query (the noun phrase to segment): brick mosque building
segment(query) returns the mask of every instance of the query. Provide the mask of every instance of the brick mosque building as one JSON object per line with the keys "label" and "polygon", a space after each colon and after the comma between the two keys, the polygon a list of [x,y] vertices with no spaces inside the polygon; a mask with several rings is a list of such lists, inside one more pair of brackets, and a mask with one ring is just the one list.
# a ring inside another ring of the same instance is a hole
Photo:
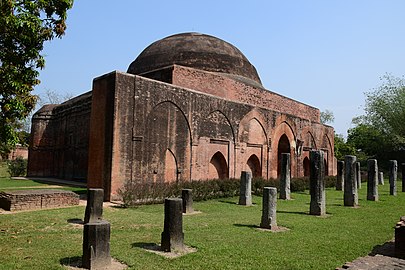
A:
{"label": "brick mosque building", "polygon": [[265,89],[262,84],[255,68],[236,47],[216,37],[197,33],[184,33],[167,37],[151,44],[132,62],[126,72],[115,71],[94,79],[92,91],[81,95],[59,105],[46,105],[36,112],[32,120],[31,144],[29,150],[28,176],[53,177],[87,182],[89,187],[103,187],[108,201],[117,198],[117,190],[127,181],[161,181],[167,182],[239,177],[243,170],[251,171],[254,177],[277,178],[280,171],[281,153],[291,153],[291,177],[309,176],[309,149],[322,149],[325,153],[326,175],[335,175],[334,146],[334,131],[332,127],[320,124],[320,110]]}

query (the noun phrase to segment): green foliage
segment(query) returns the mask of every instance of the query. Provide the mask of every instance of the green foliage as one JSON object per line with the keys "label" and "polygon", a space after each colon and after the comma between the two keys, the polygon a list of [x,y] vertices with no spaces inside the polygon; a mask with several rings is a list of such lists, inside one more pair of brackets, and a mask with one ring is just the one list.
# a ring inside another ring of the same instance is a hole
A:
{"label": "green foliage", "polygon": [[21,176],[25,176],[27,172],[27,160],[22,158],[23,157],[18,157],[14,160],[11,160],[7,162],[8,166],[8,173],[9,173],[11,177]]}
{"label": "green foliage", "polygon": [[333,123],[335,118],[333,112],[329,110],[325,110],[320,113],[320,121],[322,124],[326,124]]}
{"label": "green foliage", "polygon": [[405,77],[399,78],[386,73],[381,79],[382,83],[377,88],[370,92],[366,93],[365,116],[365,123],[373,127],[379,131],[379,135],[383,136],[391,142],[394,142],[396,147],[402,147],[405,143],[405,125],[402,124],[405,122]]}
{"label": "green foliage", "polygon": [[1,148],[13,147],[18,141],[18,136],[17,131],[20,127],[20,123],[27,117],[34,107],[38,98],[31,93],[35,86],[39,84],[38,78],[39,74],[38,69],[44,68],[45,64],[44,58],[41,54],[44,42],[63,35],[66,28],[66,22],[67,10],[71,8],[73,4],[73,0],[50,0],[28,1],[5,0],[0,2],[0,114],[0,141],[5,145]]}
{"label": "green foliage", "polygon": [[[121,197],[126,207],[144,204],[162,203],[166,197],[176,197],[181,196],[181,190],[185,188],[193,190],[193,201],[202,201],[212,199],[232,197],[239,194],[240,186],[240,179],[213,179],[209,180],[194,181],[179,183],[165,183],[161,182],[153,183],[139,183],[127,182],[118,192]],[[252,193],[256,195],[263,195],[263,187],[275,187],[279,190],[279,180],[275,179],[271,179],[267,180],[262,178],[252,178]],[[309,190],[309,178],[292,178],[290,184],[290,188],[292,192]],[[335,187],[336,177],[325,177],[326,187]]]}
{"label": "green foliage", "polygon": [[347,155],[356,155],[356,148],[350,143],[345,141],[344,137],[342,135],[338,134],[335,133],[334,144],[334,150],[335,156],[337,159],[338,160],[344,160],[344,157]]}

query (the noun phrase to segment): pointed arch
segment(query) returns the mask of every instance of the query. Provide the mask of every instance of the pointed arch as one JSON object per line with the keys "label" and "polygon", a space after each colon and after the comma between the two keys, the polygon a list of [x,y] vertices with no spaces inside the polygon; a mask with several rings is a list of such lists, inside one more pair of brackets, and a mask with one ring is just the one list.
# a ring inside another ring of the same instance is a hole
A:
{"label": "pointed arch", "polygon": [[144,140],[142,144],[144,154],[141,157],[143,166],[142,167],[143,178],[155,181],[187,181],[191,179],[192,140],[190,126],[189,122],[185,114],[181,108],[171,101],[163,101],[154,106],[150,111],[147,117]]}
{"label": "pointed arch", "polygon": [[254,154],[252,155],[251,155],[247,161],[247,164],[253,177],[262,177],[262,170],[259,158]]}
{"label": "pointed arch", "polygon": [[[255,141],[252,143],[259,143],[263,144],[264,142],[267,146],[268,140],[268,135],[266,129],[263,124],[265,121],[265,117],[255,108],[248,113],[243,117],[239,124],[238,133],[238,142],[248,142]],[[258,139],[252,138],[252,133],[257,133],[257,131],[261,133],[264,139]]]}
{"label": "pointed arch", "polygon": [[277,177],[279,177],[281,173],[282,155],[284,153],[291,153],[291,148],[290,143],[288,139],[287,135],[283,134],[280,138],[279,140],[277,150],[278,148],[277,157]]}
{"label": "pointed arch", "polygon": [[212,157],[210,161],[209,168],[209,179],[222,179],[229,178],[229,171],[227,163],[225,158],[223,154],[219,151],[212,156]]}
{"label": "pointed arch", "polygon": [[164,181],[167,182],[171,183],[172,182],[177,182],[178,170],[177,161],[175,156],[173,152],[169,149],[167,149],[165,155],[165,161],[164,165],[165,169],[164,177]]}
{"label": "pointed arch", "polygon": [[275,178],[279,177],[281,166],[281,153],[290,153],[291,169],[291,176],[294,177],[296,176],[296,172],[297,164],[295,156],[296,144],[296,137],[295,133],[290,124],[286,121],[282,121],[275,129],[273,133],[271,144],[270,169],[270,177]]}
{"label": "pointed arch", "polygon": [[219,139],[231,141],[233,143],[235,143],[235,134],[234,129],[228,117],[221,110],[215,110],[210,112],[207,116],[203,118],[202,124],[199,127],[200,130],[199,133],[201,137],[207,137],[211,139]]}
{"label": "pointed arch", "polygon": [[308,148],[307,149],[307,150],[316,149],[317,149],[317,147],[315,139],[311,131],[308,131],[306,134],[304,141],[304,147]]}

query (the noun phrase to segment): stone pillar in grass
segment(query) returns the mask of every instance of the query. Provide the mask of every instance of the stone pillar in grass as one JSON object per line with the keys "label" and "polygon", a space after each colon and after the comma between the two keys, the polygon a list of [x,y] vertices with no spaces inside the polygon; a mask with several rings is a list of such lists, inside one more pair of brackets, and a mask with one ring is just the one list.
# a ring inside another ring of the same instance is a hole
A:
{"label": "stone pillar in grass", "polygon": [[337,164],[337,168],[336,185],[336,190],[342,191],[344,186],[344,161],[338,161]]}
{"label": "stone pillar in grass", "polygon": [[273,229],[277,228],[276,216],[277,198],[277,188],[271,187],[264,187],[263,192],[263,199],[262,214],[260,226],[262,228],[269,229]]}
{"label": "stone pillar in grass", "polygon": [[402,179],[402,192],[405,192],[405,163],[401,163],[401,167]]}
{"label": "stone pillar in grass", "polygon": [[322,215],[326,214],[325,199],[325,179],[324,156],[324,152],[319,150],[315,151],[310,151],[310,193],[311,197],[310,208],[310,215]]}
{"label": "stone pillar in grass", "polygon": [[192,189],[182,189],[182,209],[183,213],[190,213],[194,212],[193,207]]}
{"label": "stone pillar in grass", "polygon": [[356,162],[356,177],[357,185],[357,189],[360,189],[361,187],[361,171],[360,162]]}
{"label": "stone pillar in grass", "polygon": [[182,222],[182,198],[166,198],[164,206],[164,229],[161,235],[161,250],[167,252],[180,251],[184,250],[184,236]]}
{"label": "stone pillar in grass", "polygon": [[96,220],[98,221],[91,222],[84,224],[83,237],[83,249],[82,264],[83,268],[90,269],[108,269],[108,266],[111,265],[110,247],[110,223],[104,220]]}
{"label": "stone pillar in grass", "polygon": [[367,163],[368,167],[368,172],[367,191],[367,200],[376,201],[378,201],[378,169],[377,160],[375,159],[369,159]]}
{"label": "stone pillar in grass", "polygon": [[89,188],[87,191],[87,202],[85,212],[84,223],[94,222],[102,219],[103,207],[104,193],[103,189]]}
{"label": "stone pillar in grass", "polygon": [[346,156],[345,157],[345,168],[344,189],[344,206],[351,206],[353,207],[358,206],[358,192],[357,188],[356,169],[356,156],[348,155]]}
{"label": "stone pillar in grass", "polygon": [[405,217],[401,217],[399,222],[396,224],[395,229],[395,253],[396,257],[404,259],[405,257]]}
{"label": "stone pillar in grass", "polygon": [[397,192],[397,185],[396,187],[397,181],[397,171],[398,167],[397,162],[396,160],[390,160],[389,163],[389,173],[390,191],[390,195],[396,196]]}
{"label": "stone pillar in grass", "polygon": [[384,177],[383,172],[379,172],[378,180],[378,184],[380,185],[384,185]]}
{"label": "stone pillar in grass", "polygon": [[290,174],[291,176],[290,169],[290,153],[282,153],[281,160],[281,166],[280,187],[280,199],[286,200],[290,200],[291,199],[290,192]]}
{"label": "stone pillar in grass", "polygon": [[240,189],[239,204],[248,206],[252,205],[251,185],[252,179],[252,175],[251,173],[246,171],[242,171],[241,175],[240,184]]}

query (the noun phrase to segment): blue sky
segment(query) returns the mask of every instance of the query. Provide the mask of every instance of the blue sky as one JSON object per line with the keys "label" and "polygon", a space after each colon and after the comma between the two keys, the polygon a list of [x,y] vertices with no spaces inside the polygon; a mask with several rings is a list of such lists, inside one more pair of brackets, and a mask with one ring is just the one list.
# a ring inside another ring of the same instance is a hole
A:
{"label": "blue sky", "polygon": [[129,65],[145,47],[157,40],[176,33],[187,32],[200,32],[218,37],[238,47],[256,68],[265,88],[323,110],[331,110],[336,120],[331,124],[337,133],[345,135],[353,117],[363,114],[364,94],[381,84],[379,78],[386,73],[402,77],[405,73],[405,25],[404,20],[405,0],[287,0],[213,1],[209,0],[199,1],[140,1],[127,0],[111,1],[94,1],[76,0],[68,15],[68,28],[65,37],[49,42],[45,45],[46,65],[40,76],[41,84],[36,87],[35,93],[41,95],[48,89],[60,93],[78,95],[91,89],[93,78],[115,70],[126,71]]}

